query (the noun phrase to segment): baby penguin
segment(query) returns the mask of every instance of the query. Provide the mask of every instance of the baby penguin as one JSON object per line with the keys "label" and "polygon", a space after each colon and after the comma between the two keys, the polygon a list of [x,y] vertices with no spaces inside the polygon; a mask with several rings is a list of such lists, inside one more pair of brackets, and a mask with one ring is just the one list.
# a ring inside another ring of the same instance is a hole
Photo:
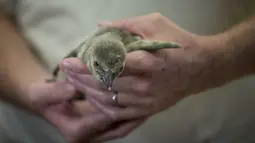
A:
{"label": "baby penguin", "polygon": [[[115,78],[122,73],[123,69],[124,69],[125,63],[126,52],[124,44],[119,40],[103,38],[99,38],[94,41],[95,43],[91,48],[93,49],[91,55],[92,55],[90,60],[88,60],[87,65],[92,74],[96,79],[101,81],[106,87],[110,91],[112,87],[112,84]],[[83,57],[82,55],[79,57],[85,58],[85,54]],[[87,59],[83,59],[84,62]]]}
{"label": "baby penguin", "polygon": [[[82,43],[76,48],[68,54],[65,58],[76,57],[80,58],[83,63],[87,65],[89,70],[92,74],[95,79],[101,81],[105,85],[108,90],[112,90],[112,85],[116,77],[120,75],[124,69],[125,65],[125,60],[127,53],[138,50],[143,50],[151,52],[162,49],[171,48],[180,48],[181,46],[179,43],[163,41],[153,40],[145,40],[138,36],[126,30],[117,28],[98,28],[96,32],[91,36],[90,36]],[[65,74],[59,70],[58,66],[54,71],[54,77],[52,80],[48,80],[48,82],[57,80],[58,79],[65,79]]]}

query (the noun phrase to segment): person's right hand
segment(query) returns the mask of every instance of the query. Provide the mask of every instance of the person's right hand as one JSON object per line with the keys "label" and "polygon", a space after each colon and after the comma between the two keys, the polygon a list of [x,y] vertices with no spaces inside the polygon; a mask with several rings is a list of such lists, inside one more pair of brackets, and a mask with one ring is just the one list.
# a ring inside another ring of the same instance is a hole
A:
{"label": "person's right hand", "polygon": [[30,98],[30,102],[35,110],[41,114],[44,118],[52,124],[59,129],[59,130],[68,141],[72,143],[85,142],[89,142],[96,139],[95,135],[99,132],[103,131],[111,122],[112,120],[102,112],[96,110],[86,102],[75,103],[71,104],[68,100],[75,94],[75,88],[71,85],[64,81],[59,81],[50,83],[46,83],[43,78],[37,81],[39,82],[35,82],[28,88],[28,97]]}
{"label": "person's right hand", "polygon": [[[126,54],[125,67],[123,73],[114,81],[112,89],[118,92],[117,97],[111,92],[105,90],[100,82],[94,79],[88,69],[83,66],[84,65],[80,59],[71,58],[63,60],[63,67],[67,72],[68,79],[76,88],[85,93],[90,97],[94,99],[90,103],[96,106],[115,120],[131,120],[145,117],[149,117],[175,105],[180,100],[194,93],[200,92],[206,89],[204,85],[208,85],[205,80],[212,75],[211,70],[209,74],[206,70],[210,69],[210,57],[206,50],[209,47],[204,47],[201,41],[202,36],[191,33],[183,29],[166,17],[158,13],[154,13],[146,15],[109,22],[103,22],[99,23],[98,27],[112,27],[124,29],[142,37],[142,39],[168,41],[176,42],[181,44],[181,48],[175,49],[164,49],[152,52],[141,50],[134,51]],[[70,63],[70,67],[64,65],[66,62]],[[116,104],[119,106],[114,106]]]}

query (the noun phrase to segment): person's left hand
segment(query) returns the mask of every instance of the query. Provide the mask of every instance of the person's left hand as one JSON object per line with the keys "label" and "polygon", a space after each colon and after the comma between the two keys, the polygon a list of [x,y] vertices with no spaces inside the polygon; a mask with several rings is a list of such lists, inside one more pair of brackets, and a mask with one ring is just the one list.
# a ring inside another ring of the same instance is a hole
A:
{"label": "person's left hand", "polygon": [[[142,118],[145,118],[163,110],[171,105],[175,104],[181,98],[180,94],[178,88],[176,91],[175,96],[160,96],[158,95],[167,93],[169,89],[165,87],[159,87],[163,84],[155,84],[159,81],[164,82],[168,82],[166,78],[167,74],[163,71],[165,71],[165,63],[163,59],[155,57],[152,54],[138,51],[131,54],[127,56],[127,60],[126,67],[124,73],[114,81],[113,86],[113,91],[109,91],[105,87],[103,84],[93,78],[87,68],[79,59],[73,58],[69,58],[64,60],[64,62],[69,62],[72,66],[72,70],[67,70],[68,77],[68,81],[78,89],[87,95],[88,101],[107,114],[115,121],[130,120]],[[117,103],[113,101],[114,91],[118,91]],[[129,65],[132,65],[132,69],[128,69]],[[131,71],[134,74],[129,75]],[[157,91],[161,91],[160,93]]]}
{"label": "person's left hand", "polygon": [[[107,91],[103,84],[95,80],[86,67],[79,59],[75,58],[69,58],[64,60],[63,62],[69,62],[69,65],[72,65],[72,68],[66,71],[68,75],[68,81],[73,85],[80,91],[87,95],[88,102],[92,103],[96,107],[102,111],[107,114],[115,121],[118,128],[114,127],[110,127],[110,129],[103,132],[98,138],[100,140],[110,140],[116,137],[117,133],[125,130],[126,134],[117,138],[123,137],[127,135],[132,131],[141,125],[148,117],[153,115],[159,112],[173,104],[180,99],[180,96],[154,96],[153,94],[160,95],[158,94],[166,93],[168,89],[164,87],[159,87],[159,85],[155,85],[156,81],[160,80],[164,82],[164,76],[168,76],[164,72],[164,68],[165,64],[164,60],[155,57],[148,53],[141,52],[137,52],[129,55],[127,60],[129,61],[126,66],[129,67],[129,64],[133,65],[132,68],[132,72],[133,72],[148,71],[147,73],[142,73],[142,76],[138,75],[136,77],[133,73],[130,77],[127,73],[123,73],[122,76],[117,78],[113,84],[113,88],[117,90],[119,95],[118,94],[117,104],[112,100],[114,93],[110,91]],[[154,93],[156,87],[156,89],[160,88],[162,93]],[[150,76],[150,74],[157,74],[157,76]],[[133,67],[137,67],[136,71],[134,71]],[[124,70],[128,73],[128,68]],[[137,66],[139,65],[145,65],[143,66]],[[159,74],[162,77],[158,77]]]}
{"label": "person's left hand", "polygon": [[[89,72],[87,68],[79,59],[75,58],[69,58],[64,60],[60,66],[62,70],[63,70],[68,73],[67,81],[72,84],[81,92],[85,93],[88,102],[91,103],[100,110],[104,112],[104,113],[109,114],[109,110],[107,110],[108,106],[104,105],[107,106],[106,110],[101,110],[105,106],[101,106],[100,107],[101,103],[98,103],[97,99],[93,97],[103,97],[98,99],[101,100],[106,100],[102,102],[107,102],[108,99],[110,99],[112,93],[108,92],[106,93],[110,95],[105,95],[105,91],[104,86],[99,83],[98,81],[94,80],[92,76]],[[137,128],[147,120],[146,116],[139,118],[129,118],[129,120],[123,118],[123,120],[118,118],[119,117],[114,117],[115,115],[112,116],[112,119],[113,123],[106,129],[100,133],[96,135],[96,139],[95,137],[91,142],[103,142],[119,138],[122,138],[126,136],[130,133]],[[63,62],[67,62],[69,66],[70,65],[71,65],[71,69],[65,68],[68,66],[64,66]],[[100,89],[102,90],[98,90],[98,88]]]}

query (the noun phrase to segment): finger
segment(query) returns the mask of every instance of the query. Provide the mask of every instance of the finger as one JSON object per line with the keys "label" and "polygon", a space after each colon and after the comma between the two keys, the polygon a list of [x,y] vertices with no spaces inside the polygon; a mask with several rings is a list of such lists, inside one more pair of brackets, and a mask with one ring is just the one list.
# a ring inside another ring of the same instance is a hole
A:
{"label": "finger", "polygon": [[71,72],[67,72],[67,77],[68,75],[67,79],[70,78],[74,79],[80,83],[89,87],[93,88],[106,89],[105,85],[101,82],[97,80],[95,80],[95,78],[91,75],[87,74],[83,74]]}
{"label": "finger", "polygon": [[114,27],[118,28],[125,29],[131,32],[141,36],[143,38],[150,37],[152,34],[152,28],[156,26],[153,25],[154,22],[158,22],[159,19],[166,19],[170,20],[167,17],[163,16],[159,13],[155,12],[156,13],[151,13],[147,15],[138,16],[121,20],[111,21],[102,21],[97,24],[98,27]]}
{"label": "finger", "polygon": [[80,131],[87,132],[92,132],[90,131],[97,132],[101,131],[105,129],[106,129],[107,126],[113,122],[113,120],[103,113],[99,112],[100,113],[91,114],[91,115],[86,117],[86,118],[81,120],[79,125],[80,129]]}
{"label": "finger", "polygon": [[96,25],[99,27],[114,27],[128,30],[129,31],[132,33],[136,34],[144,38],[149,35],[150,35],[150,32],[144,27],[151,27],[150,24],[153,19],[157,14],[155,13],[151,13],[151,14],[139,16],[128,18],[120,20],[112,21],[101,21]]}
{"label": "finger", "polygon": [[63,71],[70,71],[83,74],[90,74],[90,72],[85,64],[83,63],[82,62],[79,58],[67,58],[65,59],[61,62],[60,67]]}
{"label": "finger", "polygon": [[101,142],[103,142],[108,141],[119,138],[122,138],[126,136],[130,133],[136,129],[141,125],[143,124],[146,119],[142,118],[143,119],[138,119],[131,121],[124,121],[123,123],[117,124],[119,125],[115,128],[111,128],[110,126],[110,129],[105,131],[102,133],[92,141]]}
{"label": "finger", "polygon": [[153,72],[160,71],[166,66],[165,62],[160,58],[148,52],[144,51],[136,51],[128,54],[127,55],[125,64],[125,68],[122,74],[120,75],[123,76],[133,74],[140,74],[149,73]]}
{"label": "finger", "polygon": [[76,93],[76,89],[70,84],[64,81],[58,81],[60,82],[56,82],[51,88],[52,90],[52,94],[47,94],[52,97],[51,98],[49,97],[52,101],[66,101],[72,97]]}
{"label": "finger", "polygon": [[116,78],[113,84],[113,89],[119,92],[120,93],[124,92],[125,93],[134,94],[142,96],[148,96],[149,91],[152,85],[151,84],[150,79],[146,77],[130,76],[124,76],[122,77]]}
{"label": "finger", "polygon": [[83,101],[79,101],[80,100],[76,101],[72,101],[74,102],[71,104],[75,105],[73,107],[78,114],[79,112],[79,115],[86,116],[89,114],[92,114],[100,112],[97,108],[93,107],[87,100]]}
{"label": "finger", "polygon": [[[72,78],[68,77],[68,82],[69,80],[71,84],[80,91],[86,94],[88,98],[90,97],[98,101],[106,106],[111,106],[115,105],[115,101],[112,98],[114,94],[113,92],[105,90],[105,91],[98,89],[92,88],[84,85],[75,79],[70,79]],[[118,105],[122,106],[126,106],[139,105],[143,104],[143,98],[138,97],[140,96],[131,95],[133,94],[128,94],[121,92],[122,93],[118,93]]]}
{"label": "finger", "polygon": [[135,17],[137,18],[122,19],[124,20],[112,21],[113,22],[109,21],[101,21],[96,25],[99,27],[114,27],[128,30],[129,31],[132,33],[136,34],[142,37],[144,37],[144,36],[143,32],[138,28],[140,27],[137,27],[137,21],[139,21],[139,17]]}
{"label": "finger", "polygon": [[109,116],[112,120],[117,121],[126,120],[130,120],[139,118],[144,117],[150,114],[148,110],[144,110],[143,108],[138,106],[136,107],[131,107],[121,108],[117,106],[106,106],[97,101],[98,100],[91,99],[90,102],[92,104],[96,107],[101,111]]}
{"label": "finger", "polygon": [[42,86],[40,90],[39,88],[38,91],[44,92],[44,94],[37,94],[37,96],[34,96],[38,102],[50,104],[62,103],[60,102],[66,101],[72,97],[75,93],[76,90],[75,90],[74,86],[63,81],[58,81],[56,82],[47,84]]}
{"label": "finger", "polygon": [[[112,88],[120,93],[124,93],[123,92],[130,94],[136,94],[143,95],[147,93],[151,85],[150,86],[149,78],[145,77],[133,76],[123,76],[119,77],[114,80]],[[69,82],[74,86],[80,90],[84,88],[88,87],[96,89],[103,91],[106,91],[106,87],[100,82],[96,80],[90,75],[79,74],[73,73],[67,74],[69,74],[67,78],[68,82]]]}
{"label": "finger", "polygon": [[[111,123],[112,125],[112,120],[105,115],[106,114],[100,113],[95,113],[85,117],[75,122],[73,122],[72,129],[75,130],[73,133],[75,135],[72,140],[73,141],[77,142],[77,140],[80,141],[90,141],[96,133],[101,132],[107,128]],[[71,141],[70,139],[69,141]]]}

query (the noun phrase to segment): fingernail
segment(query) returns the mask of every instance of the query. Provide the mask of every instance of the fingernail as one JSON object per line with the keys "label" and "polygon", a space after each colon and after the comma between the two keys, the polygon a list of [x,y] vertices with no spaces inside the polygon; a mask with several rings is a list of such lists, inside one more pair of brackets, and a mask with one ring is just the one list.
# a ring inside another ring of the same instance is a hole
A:
{"label": "fingernail", "polygon": [[68,61],[64,61],[63,64],[64,71],[67,72],[67,70],[68,70],[72,71],[72,67],[70,63]]}
{"label": "fingernail", "polygon": [[98,26],[109,26],[113,23],[111,21],[103,20],[104,21],[99,21]]}

